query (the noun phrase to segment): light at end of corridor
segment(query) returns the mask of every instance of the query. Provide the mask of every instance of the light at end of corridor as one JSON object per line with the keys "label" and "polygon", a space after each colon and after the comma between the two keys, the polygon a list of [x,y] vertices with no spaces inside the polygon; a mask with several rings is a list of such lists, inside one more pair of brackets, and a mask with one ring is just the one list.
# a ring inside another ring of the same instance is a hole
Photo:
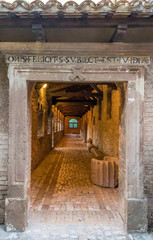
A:
{"label": "light at end of corridor", "polygon": [[46,88],[47,86],[47,84],[45,84],[44,83],[43,88]]}

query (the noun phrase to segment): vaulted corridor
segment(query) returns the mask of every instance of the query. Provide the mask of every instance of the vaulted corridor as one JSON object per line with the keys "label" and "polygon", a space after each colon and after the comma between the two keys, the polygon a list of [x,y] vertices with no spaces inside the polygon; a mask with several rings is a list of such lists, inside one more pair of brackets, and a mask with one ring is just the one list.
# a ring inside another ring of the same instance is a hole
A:
{"label": "vaulted corridor", "polygon": [[80,139],[78,135],[65,135],[56,146],[33,172],[31,182],[31,202],[30,221],[33,226],[39,223],[51,225],[52,224],[82,224],[107,225],[122,226],[123,223],[119,213],[118,190],[109,188],[102,188],[95,185],[91,182],[90,161],[92,157],[87,148],[85,143]]}

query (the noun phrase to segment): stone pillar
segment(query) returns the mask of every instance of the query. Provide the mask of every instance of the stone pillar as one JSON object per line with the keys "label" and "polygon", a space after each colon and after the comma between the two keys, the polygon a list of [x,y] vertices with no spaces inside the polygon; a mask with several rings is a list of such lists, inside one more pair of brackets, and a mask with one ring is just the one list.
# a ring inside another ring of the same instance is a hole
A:
{"label": "stone pillar", "polygon": [[[123,170],[122,162],[120,162],[121,166],[120,171],[120,181],[121,185],[119,189],[123,186],[122,180],[124,182],[123,176],[124,176],[125,180],[125,184],[124,185],[125,189],[124,194],[124,201],[123,196],[120,198],[122,202],[121,201],[121,206],[123,206],[126,226],[127,231],[146,232],[148,224],[147,217],[147,201],[144,197],[143,186],[143,175],[142,152],[143,147],[142,144],[142,137],[143,125],[142,127],[143,119],[142,113],[144,90],[144,81],[142,72],[140,71],[136,77],[136,81],[129,81],[127,85],[127,90],[125,103],[124,120],[124,132],[121,134],[124,134],[124,146],[120,144],[121,159],[122,161],[124,156],[125,166],[124,164],[125,169]],[[122,170],[126,172],[123,175]],[[123,147],[121,150],[121,146]],[[125,151],[123,155],[123,151]]]}
{"label": "stone pillar", "polygon": [[5,201],[5,225],[6,231],[25,231],[27,224],[27,208],[28,204],[27,199],[27,188],[26,183],[27,185],[26,174],[27,170],[26,168],[30,166],[26,161],[32,159],[27,159],[31,156],[28,156],[28,151],[31,146],[31,141],[29,142],[27,141],[31,138],[28,138],[29,133],[28,128],[28,114],[27,116],[28,109],[28,105],[27,84],[26,79],[19,78],[14,78],[12,69],[9,68],[9,151],[8,174],[8,185],[9,183],[8,193],[7,197]]}

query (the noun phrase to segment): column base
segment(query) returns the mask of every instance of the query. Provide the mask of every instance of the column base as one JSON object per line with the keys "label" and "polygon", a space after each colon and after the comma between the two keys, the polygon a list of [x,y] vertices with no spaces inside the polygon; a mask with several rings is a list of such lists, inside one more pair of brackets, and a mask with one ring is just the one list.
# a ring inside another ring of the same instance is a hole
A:
{"label": "column base", "polygon": [[26,199],[14,198],[6,198],[5,203],[5,230],[8,232],[21,231],[21,232],[26,230],[27,224],[27,201]]}
{"label": "column base", "polygon": [[148,216],[147,218],[148,212],[148,204],[147,199],[127,199],[127,205],[126,210],[127,208],[126,221],[126,227],[128,232],[138,232],[143,233],[148,231]]}

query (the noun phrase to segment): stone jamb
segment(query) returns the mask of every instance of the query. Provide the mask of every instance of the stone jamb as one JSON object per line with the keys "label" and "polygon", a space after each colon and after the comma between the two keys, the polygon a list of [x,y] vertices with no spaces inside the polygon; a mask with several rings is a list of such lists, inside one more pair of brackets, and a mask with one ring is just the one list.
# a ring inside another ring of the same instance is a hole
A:
{"label": "stone jamb", "polygon": [[[28,89],[28,84],[36,81],[53,82],[63,82],[68,83],[72,81],[71,78],[75,65],[59,65],[50,66],[42,64],[36,64],[32,66],[27,64],[10,64],[8,74],[10,84],[9,87],[9,187],[8,196],[6,200],[6,217],[5,221],[6,231],[25,231],[27,224],[27,218],[29,197],[28,196],[29,181],[26,179],[29,174],[31,161],[29,152],[31,147],[30,134],[31,125],[29,110],[30,99]],[[142,148],[143,125],[142,116],[142,110],[144,94],[144,73],[142,65],[138,67],[128,66],[121,67],[115,66],[102,66],[81,64],[83,79],[77,79],[76,82],[83,82],[87,83],[92,82],[123,82],[127,83],[127,90],[126,94],[124,121],[124,123],[122,127],[125,133],[124,137],[125,147],[124,149],[120,149],[121,153],[125,160],[125,167],[124,192],[120,192],[120,199],[122,208],[121,212],[127,231],[138,231],[143,232],[147,231],[147,202],[143,194],[143,179]],[[138,213],[141,217],[139,218],[134,215]],[[120,161],[124,160],[120,157]]]}

